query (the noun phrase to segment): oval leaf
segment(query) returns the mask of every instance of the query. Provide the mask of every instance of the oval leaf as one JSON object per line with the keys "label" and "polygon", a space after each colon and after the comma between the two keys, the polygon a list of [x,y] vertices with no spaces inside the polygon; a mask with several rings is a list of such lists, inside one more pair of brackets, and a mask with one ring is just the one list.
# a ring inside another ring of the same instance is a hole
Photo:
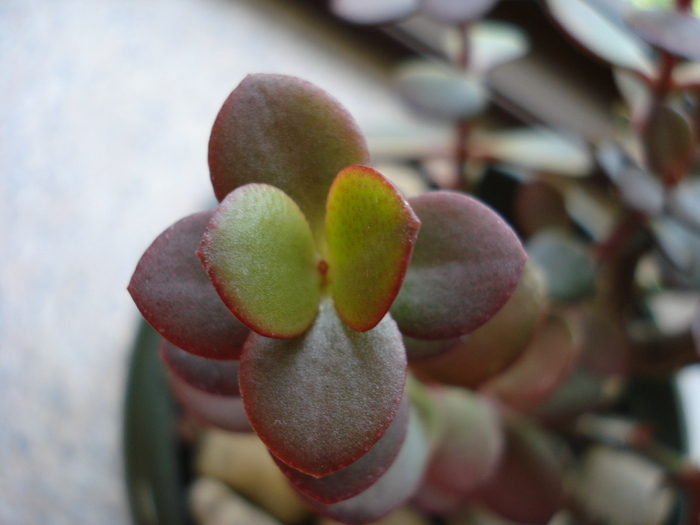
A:
{"label": "oval leaf", "polygon": [[171,344],[164,341],[160,348],[160,355],[169,371],[187,383],[199,389],[212,394],[227,396],[239,396],[238,376],[239,362],[235,360],[224,361],[203,358],[180,349]]}
{"label": "oval leaf", "polygon": [[212,359],[237,359],[250,330],[233,316],[218,296],[199,260],[195,254],[213,211],[206,211],[184,218],[169,228],[158,237],[143,255],[137,266],[128,288],[130,294],[146,321],[164,338],[176,346],[196,355]]}
{"label": "oval leaf", "polygon": [[297,203],[307,218],[317,239],[321,239],[327,193],[337,173],[346,166],[353,164],[366,164],[369,157],[364,140],[354,120],[338,101],[314,85],[297,78],[280,75],[257,74],[246,77],[225,102],[214,123],[209,145],[209,163],[214,191],[220,201],[237,187],[253,182],[268,183],[281,189]]}
{"label": "oval leaf", "polygon": [[209,224],[197,253],[222,300],[242,322],[256,332],[269,337],[290,338],[301,334],[309,327],[316,315],[320,294],[321,276],[317,267],[317,257],[311,232],[304,216],[296,204],[281,190],[265,184],[249,184],[232,192],[221,203]]}
{"label": "oval leaf", "polygon": [[363,166],[350,166],[339,173],[329,192],[326,219],[326,235],[329,275],[334,303],[340,318],[356,331],[366,331],[374,327],[384,316],[396,297],[408,266],[420,223],[408,204],[393,185],[377,171]]}
{"label": "oval leaf", "polygon": [[646,172],[633,166],[629,166],[622,170],[612,179],[618,187],[623,201],[633,209],[641,212],[649,216],[656,216],[661,214],[664,210],[665,198],[665,192],[664,188],[658,179]]}
{"label": "oval leaf", "polygon": [[587,50],[601,59],[613,65],[637,71],[652,78],[655,70],[651,58],[651,50],[646,44],[624,28],[614,23],[601,12],[595,9],[583,0],[547,0],[547,5],[551,14],[567,33],[571,37]]}
{"label": "oval leaf", "polygon": [[321,304],[318,316],[310,329],[300,337],[289,340],[275,340],[252,334],[245,346],[241,360],[240,386],[247,413],[254,429],[276,457],[296,470],[318,477],[330,474],[356,461],[378,441],[393,421],[402,397],[406,373],[406,360],[400,334],[393,320],[387,315],[373,330],[361,333],[348,328],[337,316],[331,301],[326,299]]}
{"label": "oval leaf", "polygon": [[448,66],[424,60],[410,60],[402,64],[396,71],[396,83],[399,92],[408,105],[418,112],[428,117],[456,121],[477,115],[487,106],[487,95],[485,89],[477,79],[463,72]]}
{"label": "oval leaf", "polygon": [[405,335],[421,339],[447,339],[463,335],[477,328],[493,316],[505,303],[516,288],[526,261],[526,255],[515,233],[493,210],[467,195],[438,191],[419,196],[409,201],[422,224],[413,255],[404,283],[391,309],[392,315]]}
{"label": "oval leaf", "polygon": [[384,0],[380,2],[373,0],[331,0],[330,7],[332,12],[337,16],[351,23],[360,24],[382,24],[399,21],[411,15],[417,11],[418,7],[418,0]]}
{"label": "oval leaf", "polygon": [[696,231],[700,231],[700,177],[696,177],[682,181],[672,190],[669,200],[669,207],[671,212],[675,217],[678,220]]}
{"label": "oval leaf", "polygon": [[422,0],[423,12],[427,15],[434,19],[447,24],[459,24],[480,18],[484,15],[495,5],[498,0]]}
{"label": "oval leaf", "polygon": [[686,118],[673,108],[666,106],[659,106],[650,115],[643,133],[643,137],[647,160],[650,168],[670,186],[678,182],[687,174],[689,165],[694,156],[695,137],[690,123]]}
{"label": "oval leaf", "polygon": [[396,416],[380,440],[365,454],[361,458],[342,469],[331,474],[319,478],[302,473],[290,467],[277,458],[272,456],[278,466],[296,489],[306,496],[325,505],[348,499],[365,490],[380,478],[393,463],[407,435],[410,407],[408,398],[405,394]]}
{"label": "oval leaf", "polygon": [[650,44],[677,56],[692,60],[700,60],[700,19],[688,13],[661,10],[647,11],[640,10],[631,12],[625,19],[628,25],[636,35]]}

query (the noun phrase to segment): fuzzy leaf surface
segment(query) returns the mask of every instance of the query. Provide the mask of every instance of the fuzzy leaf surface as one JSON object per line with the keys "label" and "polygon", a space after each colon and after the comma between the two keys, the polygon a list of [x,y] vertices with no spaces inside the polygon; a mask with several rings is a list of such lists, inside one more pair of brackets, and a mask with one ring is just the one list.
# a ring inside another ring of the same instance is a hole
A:
{"label": "fuzzy leaf surface", "polygon": [[337,173],[344,167],[354,164],[367,164],[369,156],[364,139],[352,117],[338,101],[316,86],[297,78],[280,75],[259,74],[247,76],[231,94],[224,104],[214,123],[209,145],[209,163],[214,191],[220,202],[235,188],[253,182],[268,183],[281,189],[297,203],[307,218],[318,240],[323,232],[323,218],[327,193]]}
{"label": "fuzzy leaf surface", "polygon": [[393,463],[407,435],[410,410],[410,404],[405,394],[396,416],[380,440],[365,454],[361,458],[342,469],[326,476],[318,478],[300,472],[290,467],[277,458],[272,456],[278,466],[298,491],[322,504],[327,505],[351,498],[366,489],[379,479]]}
{"label": "fuzzy leaf surface", "polygon": [[266,184],[248,184],[230,193],[218,207],[207,228],[197,253],[221,298],[239,320],[256,332],[269,337],[290,338],[301,334],[309,327],[317,313],[320,294],[320,275],[317,269],[317,257],[311,230],[299,207],[283,191]]}
{"label": "fuzzy leaf surface", "polygon": [[406,201],[392,184],[376,170],[362,166],[350,166],[340,172],[330,190],[327,204],[326,227],[327,252],[332,294],[337,312],[342,320],[355,330],[366,331],[374,327],[384,317],[399,291],[412,253],[420,222]]}
{"label": "fuzzy leaf surface", "polygon": [[437,21],[448,24],[456,24],[463,23],[480,18],[496,4],[497,0],[422,0],[423,8],[424,13]]}
{"label": "fuzzy leaf surface", "polygon": [[382,24],[399,21],[411,15],[418,10],[419,0],[385,0],[378,2],[374,0],[332,0],[330,4],[330,8],[335,15],[351,23],[360,24]]}
{"label": "fuzzy leaf surface", "polygon": [[439,191],[422,195],[409,201],[422,224],[411,262],[402,287],[391,309],[391,313],[404,334],[418,339],[447,339],[466,334],[480,326],[494,315],[506,302],[517,286],[527,257],[515,233],[495,212],[475,199],[461,194]]}
{"label": "fuzzy leaf surface", "polygon": [[670,53],[689,60],[700,60],[700,19],[690,14],[664,10],[648,11],[637,10],[627,15],[626,22],[636,35],[652,45]]}
{"label": "fuzzy leaf surface", "polygon": [[302,336],[288,340],[270,339],[253,333],[244,346],[239,377],[241,392],[251,424],[273,454],[292,468],[313,476],[326,476],[356,461],[380,439],[394,419],[402,397],[406,374],[406,358],[400,334],[393,320],[388,315],[370,332],[355,332],[339,319],[331,300],[322,301],[316,321]]}
{"label": "fuzzy leaf surface", "polygon": [[208,393],[226,396],[239,396],[238,376],[239,362],[235,360],[218,360],[208,359],[194,355],[176,347],[168,342],[164,341],[160,348],[160,356],[170,372],[189,384]]}
{"label": "fuzzy leaf surface", "polygon": [[163,232],[150,246],[139,261],[128,288],[133,300],[148,323],[163,337],[176,346],[196,355],[212,359],[237,359],[250,330],[231,314],[217,294],[195,253],[213,212],[205,211],[182,219]]}

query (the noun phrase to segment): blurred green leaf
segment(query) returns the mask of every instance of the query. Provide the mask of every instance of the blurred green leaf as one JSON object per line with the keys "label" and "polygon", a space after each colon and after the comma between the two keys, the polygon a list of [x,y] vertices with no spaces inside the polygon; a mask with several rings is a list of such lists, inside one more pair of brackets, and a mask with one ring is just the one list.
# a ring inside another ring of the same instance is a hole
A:
{"label": "blurred green leaf", "polygon": [[695,140],[694,132],[688,119],[676,110],[665,105],[656,108],[649,116],[643,135],[646,156],[650,169],[668,185],[674,185],[685,177],[694,154]]}

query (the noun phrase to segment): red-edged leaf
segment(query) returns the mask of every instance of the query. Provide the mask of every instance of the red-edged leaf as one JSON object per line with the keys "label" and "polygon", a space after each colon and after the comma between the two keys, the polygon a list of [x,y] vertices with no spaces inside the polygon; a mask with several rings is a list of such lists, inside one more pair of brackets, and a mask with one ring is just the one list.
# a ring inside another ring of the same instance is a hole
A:
{"label": "red-edged leaf", "polygon": [[349,499],[330,505],[323,505],[309,498],[305,498],[308,504],[319,513],[326,516],[350,525],[363,525],[377,520],[388,514],[408,500],[417,490],[425,468],[429,453],[428,437],[422,420],[414,409],[411,414],[409,422],[408,432],[400,451],[393,464],[378,481],[363,492]]}
{"label": "red-edged leaf", "polygon": [[276,457],[295,469],[314,476],[326,476],[356,461],[380,439],[394,419],[402,397],[406,373],[406,359],[400,334],[393,320],[388,315],[370,332],[355,332],[337,317],[332,301],[325,299],[321,304],[317,318],[311,328],[300,337],[288,340],[269,339],[253,333],[244,346],[239,377],[241,392],[248,416],[254,429]]}
{"label": "red-edged leaf", "polygon": [[422,224],[411,262],[402,287],[391,309],[391,313],[404,334],[421,339],[447,339],[463,335],[477,328],[493,316],[506,302],[517,286],[527,257],[515,233],[495,212],[475,199],[462,194],[438,191],[422,195],[409,201]]}
{"label": "red-edged leaf", "polygon": [[172,391],[189,416],[199,420],[206,424],[215,426],[226,430],[238,432],[250,432],[252,429],[245,413],[242,400],[239,396],[226,396],[213,394],[199,389],[189,384],[175,374],[169,373],[169,380]]}
{"label": "red-edged leaf", "polygon": [[660,106],[650,114],[643,136],[645,149],[649,168],[671,185],[680,181],[686,175],[695,150],[695,136],[689,120],[683,115],[669,106]]}
{"label": "red-edged leaf", "polygon": [[418,377],[428,381],[437,381],[442,383],[473,388],[506,369],[524,350],[532,335],[544,301],[544,290],[541,278],[529,262],[514,293],[505,305],[486,323],[469,334],[461,337],[461,343],[444,354],[429,359],[413,360],[413,356],[409,353],[412,368]]}
{"label": "red-edged leaf", "polygon": [[202,358],[178,348],[164,340],[160,348],[160,355],[169,371],[187,383],[199,389],[212,394],[227,396],[239,396],[238,376],[239,362],[235,360],[225,361]]}
{"label": "red-edged leaf", "polygon": [[411,208],[395,187],[377,171],[365,166],[350,166],[339,173],[329,192],[325,227],[329,275],[334,303],[340,318],[355,330],[366,331],[374,327],[385,315],[397,295],[410,260],[420,223]]}
{"label": "red-edged leaf", "polygon": [[215,194],[220,201],[237,187],[253,182],[263,182],[280,188],[297,203],[308,220],[317,239],[322,237],[326,197],[332,181],[341,169],[351,164],[367,164],[369,157],[365,142],[354,120],[338,101],[314,85],[297,78],[279,75],[257,74],[246,77],[225,102],[214,124],[209,145],[209,163]]}
{"label": "red-edged leaf", "polygon": [[266,184],[248,184],[230,193],[218,207],[207,228],[197,253],[222,300],[243,323],[258,333],[271,337],[288,338],[298,336],[308,328],[316,316],[320,294],[321,276],[311,230],[298,206],[281,190]]}
{"label": "red-edged leaf", "polygon": [[496,397],[509,406],[521,411],[533,410],[561,385],[571,372],[577,361],[580,351],[580,345],[575,342],[570,328],[566,322],[559,317],[550,316],[538,329],[522,354],[514,363],[503,372],[480,387],[482,393]]}
{"label": "red-edged leaf", "polygon": [[394,420],[380,440],[365,454],[361,458],[342,469],[326,476],[318,478],[300,472],[290,467],[277,458],[273,457],[279,467],[298,491],[307,496],[323,504],[327,505],[351,498],[366,489],[379,479],[393,463],[407,435],[410,407],[407,395],[405,395]]}
{"label": "red-edged leaf", "polygon": [[331,0],[330,7],[333,13],[337,16],[349,22],[357,24],[382,24],[399,21],[415,13],[418,8],[418,0],[384,0],[380,2],[373,0]]}
{"label": "red-edged leaf", "polygon": [[691,60],[700,60],[700,19],[688,13],[661,10],[651,11],[636,10],[630,13],[626,18],[626,22],[635,34],[652,45],[675,55]]}
{"label": "red-edged leaf", "polygon": [[461,338],[455,338],[439,340],[427,340],[417,339],[406,336],[403,337],[409,362],[420,361],[426,359],[430,359],[439,356],[456,348],[461,342]]}
{"label": "red-edged leaf", "polygon": [[423,12],[434,19],[447,24],[459,24],[480,18],[484,15],[496,4],[497,0],[422,0],[423,8]]}
{"label": "red-edged leaf", "polygon": [[128,288],[135,303],[148,323],[163,337],[176,346],[196,355],[212,359],[237,359],[250,331],[231,314],[219,297],[195,253],[213,212],[207,211],[184,218],[169,228],[158,237],[143,255],[137,266]]}

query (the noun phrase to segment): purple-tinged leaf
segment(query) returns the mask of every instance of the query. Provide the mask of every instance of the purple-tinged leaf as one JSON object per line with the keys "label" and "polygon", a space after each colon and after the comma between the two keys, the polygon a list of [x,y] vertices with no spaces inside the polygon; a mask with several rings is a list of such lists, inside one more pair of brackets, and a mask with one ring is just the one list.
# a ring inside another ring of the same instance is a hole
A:
{"label": "purple-tinged leaf", "polygon": [[[460,345],[441,355],[429,359],[411,360],[411,367],[417,376],[427,381],[437,381],[441,383],[474,388],[504,370],[521,354],[532,335],[544,301],[544,291],[542,279],[528,262],[519,283],[510,299],[489,321],[469,334],[462,336]],[[429,344],[434,341],[424,341]]]}
{"label": "purple-tinged leaf", "polygon": [[494,315],[506,302],[517,286],[527,257],[515,233],[495,212],[475,199],[462,194],[439,191],[422,195],[409,201],[422,223],[411,262],[402,287],[391,309],[391,313],[404,334],[418,339],[447,339],[466,334],[480,326]]}
{"label": "purple-tinged leaf", "polygon": [[188,383],[175,374],[170,373],[169,378],[170,386],[176,398],[181,404],[188,415],[206,424],[234,432],[250,432],[252,429],[245,413],[242,400],[239,396],[228,396],[213,394],[197,388]]}
{"label": "purple-tinged leaf", "polygon": [[418,10],[419,0],[385,0],[379,1],[373,0],[331,0],[330,5],[331,11],[337,16],[351,23],[372,25],[377,24],[384,24],[399,21],[412,15]]}
{"label": "purple-tinged leaf", "polygon": [[490,509],[505,518],[520,523],[527,523],[533,525],[545,525],[561,507],[564,501],[562,461],[555,449],[552,437],[530,422],[514,420],[505,424],[506,444],[505,453],[498,470],[492,478],[473,493],[472,497],[483,503]]}
{"label": "purple-tinged leaf", "polygon": [[658,10],[650,11],[639,10],[629,13],[626,17],[627,24],[636,35],[648,43],[672,54],[690,60],[700,60],[700,19],[689,13],[682,13],[674,11]]}
{"label": "purple-tinged leaf", "polygon": [[486,14],[497,2],[497,0],[422,0],[422,10],[425,14],[434,19],[445,24],[460,24],[480,18]]}
{"label": "purple-tinged leaf", "polygon": [[567,378],[576,364],[580,353],[580,344],[576,341],[567,322],[558,317],[550,316],[538,328],[526,348],[517,360],[504,371],[480,387],[479,391],[499,399],[505,404],[520,411],[526,412],[534,409],[548,398]]}
{"label": "purple-tinged leaf", "polygon": [[239,396],[238,376],[239,362],[235,360],[226,361],[203,358],[182,350],[167,342],[163,341],[160,347],[160,355],[169,371],[190,385],[209,393],[224,396]]}
{"label": "purple-tinged leaf", "polygon": [[604,61],[616,66],[636,71],[650,77],[654,76],[655,69],[651,59],[652,53],[651,48],[626,29],[614,23],[611,17],[606,16],[602,11],[598,10],[584,0],[547,0],[547,5],[552,16],[571,38],[580,44],[583,48]]}
{"label": "purple-tinged leaf", "polygon": [[173,225],[160,235],[145,252],[137,266],[128,288],[133,300],[148,323],[163,337],[176,346],[196,355],[212,359],[237,359],[250,330],[235,318],[220,299],[195,254],[213,211],[206,211],[186,217]]}
{"label": "purple-tinged leaf", "polygon": [[643,136],[647,161],[651,170],[665,181],[666,185],[674,185],[683,179],[686,175],[694,154],[695,138],[690,122],[685,116],[669,106],[660,106],[650,114]]}
{"label": "purple-tinged leaf", "polygon": [[366,490],[349,499],[329,505],[323,505],[309,498],[305,498],[308,504],[319,513],[323,515],[350,525],[363,525],[377,520],[390,513],[408,500],[417,490],[427,462],[429,453],[429,447],[427,434],[424,423],[418,415],[417,411],[413,410],[410,417],[407,435],[399,453],[394,462],[381,478]]}
{"label": "purple-tinged leaf", "polygon": [[309,222],[317,240],[321,240],[327,192],[337,173],[344,167],[354,164],[367,164],[369,157],[364,139],[353,119],[337,100],[312,84],[297,78],[280,75],[257,74],[247,76],[231,94],[224,104],[214,123],[209,145],[209,163],[215,194],[219,200],[238,187],[253,182],[263,182],[280,188],[297,203]]}
{"label": "purple-tinged leaf", "polygon": [[418,112],[428,117],[452,121],[456,121],[475,116],[484,110],[488,102],[486,90],[478,79],[464,72],[446,65],[425,60],[413,59],[401,64],[395,73],[397,86],[399,93],[409,106]]}
{"label": "purple-tinged leaf", "polygon": [[208,226],[197,253],[220,297],[239,320],[256,332],[269,337],[288,338],[298,336],[310,326],[317,313],[320,295],[321,275],[311,230],[299,207],[282,190],[266,184],[250,184],[233,190],[219,205]]}
{"label": "purple-tinged leaf", "polygon": [[697,232],[700,232],[700,177],[695,177],[684,180],[680,183],[670,192],[668,205],[671,213],[676,219]]}
{"label": "purple-tinged leaf", "polygon": [[317,477],[330,474],[356,461],[380,439],[394,419],[402,397],[406,374],[406,359],[400,333],[391,317],[387,316],[373,329],[367,332],[355,332],[338,318],[331,300],[327,298],[322,302],[314,324],[302,336],[288,340],[270,339],[253,333],[244,346],[239,377],[241,392],[251,424],[273,454],[292,468]]}
{"label": "purple-tinged leaf", "polygon": [[407,395],[405,394],[395,418],[381,439],[365,454],[353,463],[342,469],[326,476],[318,478],[295,470],[272,455],[278,466],[296,489],[304,495],[325,505],[348,499],[365,490],[380,478],[393,463],[399,452],[407,434],[410,411],[410,405]]}
{"label": "purple-tinged leaf", "polygon": [[374,327],[384,317],[399,291],[406,271],[420,226],[420,222],[406,201],[392,184],[376,170],[362,166],[349,166],[339,173],[329,192],[327,207],[325,232],[327,245],[328,276],[335,307],[341,319],[353,329],[359,331],[366,331]]}
{"label": "purple-tinged leaf", "polygon": [[665,201],[665,190],[659,180],[648,173],[636,167],[630,166],[625,168],[614,177],[613,181],[619,189],[622,200],[632,208],[648,216],[658,216],[663,212]]}
{"label": "purple-tinged leaf", "polygon": [[450,339],[430,340],[417,339],[405,336],[403,338],[406,351],[409,362],[420,361],[426,359],[434,358],[452,350],[459,346],[462,340],[459,337]]}

